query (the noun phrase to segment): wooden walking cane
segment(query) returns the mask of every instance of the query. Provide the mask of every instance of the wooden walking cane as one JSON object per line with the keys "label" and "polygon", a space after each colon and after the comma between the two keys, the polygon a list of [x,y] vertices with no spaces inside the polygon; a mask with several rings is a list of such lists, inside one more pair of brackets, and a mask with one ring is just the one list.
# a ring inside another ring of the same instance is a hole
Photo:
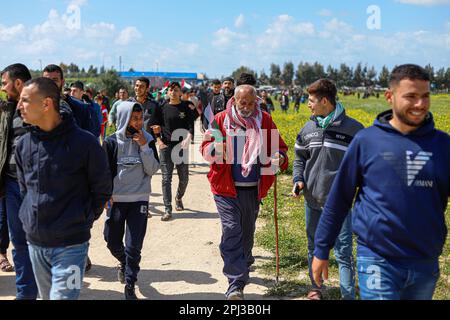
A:
{"label": "wooden walking cane", "polygon": [[276,245],[276,284],[280,283],[279,282],[279,255],[279,235],[278,226],[277,207],[277,174],[275,175],[274,190],[274,217],[275,227],[276,239],[275,237]]}

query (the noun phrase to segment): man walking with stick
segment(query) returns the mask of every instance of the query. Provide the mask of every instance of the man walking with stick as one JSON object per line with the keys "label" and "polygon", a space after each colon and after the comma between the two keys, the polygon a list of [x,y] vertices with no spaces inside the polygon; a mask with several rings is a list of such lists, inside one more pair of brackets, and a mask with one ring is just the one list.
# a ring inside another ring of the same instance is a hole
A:
{"label": "man walking with stick", "polygon": [[229,287],[226,293],[227,300],[243,300],[244,296],[243,291],[249,279],[249,268],[255,262],[252,253],[256,221],[259,211],[260,201],[265,198],[275,179],[275,174],[280,166],[285,171],[288,166],[287,147],[280,135],[275,124],[269,114],[260,110],[257,98],[256,89],[249,85],[243,85],[236,88],[234,97],[229,100],[226,110],[216,115],[214,129],[206,130],[200,152],[211,165],[211,169],[208,176],[222,225],[222,238],[220,246],[221,254],[224,261],[223,271],[229,282]]}

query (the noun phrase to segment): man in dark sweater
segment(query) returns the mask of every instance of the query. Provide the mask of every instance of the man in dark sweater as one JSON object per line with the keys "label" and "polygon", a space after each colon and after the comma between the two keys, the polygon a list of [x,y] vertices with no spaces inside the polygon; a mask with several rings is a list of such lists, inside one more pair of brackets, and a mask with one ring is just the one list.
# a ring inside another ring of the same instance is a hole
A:
{"label": "man in dark sweater", "polygon": [[182,93],[180,84],[176,81],[169,84],[168,90],[169,102],[162,106],[158,106],[149,122],[157,139],[160,155],[161,170],[163,176],[162,187],[165,209],[165,213],[162,218],[162,221],[169,221],[172,217],[172,191],[171,189],[173,168],[176,166],[179,179],[179,183],[176,198],[176,211],[184,211],[182,199],[188,186],[189,174],[189,169],[188,164],[189,160],[188,149],[194,133],[194,121],[193,114],[188,102],[181,100]]}
{"label": "man in dark sweater", "polygon": [[432,300],[439,276],[439,261],[447,236],[445,216],[450,189],[450,135],[436,129],[430,109],[430,78],[426,70],[416,65],[401,65],[392,71],[388,89],[385,96],[392,109],[379,115],[373,126],[358,133],[352,142],[343,160],[328,197],[316,232],[313,268],[314,279],[319,286],[327,279],[329,252],[333,245],[353,203],[353,231],[358,237],[357,262],[360,295],[363,300]]}
{"label": "man in dark sweater", "polygon": [[37,78],[26,83],[21,94],[18,109],[24,122],[30,125],[28,132],[18,141],[15,153],[18,183],[23,201],[20,208],[20,217],[29,247],[29,253],[36,281],[41,298],[45,300],[74,300],[78,298],[82,284],[89,245],[90,231],[94,223],[100,216],[106,203],[112,195],[112,180],[105,154],[95,137],[77,126],[71,113],[59,110],[60,102],[60,90],[54,82],[47,78]]}

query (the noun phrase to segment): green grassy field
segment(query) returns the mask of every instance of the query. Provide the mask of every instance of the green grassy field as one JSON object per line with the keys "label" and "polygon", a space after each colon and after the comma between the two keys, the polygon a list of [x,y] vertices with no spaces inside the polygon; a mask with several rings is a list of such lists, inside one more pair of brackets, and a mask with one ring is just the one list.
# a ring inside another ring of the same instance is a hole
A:
{"label": "green grassy field", "polygon": [[[280,255],[280,273],[283,280],[279,284],[268,291],[267,295],[279,296],[305,297],[310,288],[310,284],[308,276],[307,243],[305,224],[303,198],[299,200],[294,199],[289,196],[292,188],[292,162],[294,158],[294,150],[295,140],[300,129],[310,117],[309,109],[303,103],[299,113],[295,114],[292,105],[287,115],[281,113],[278,109],[274,112],[273,117],[282,135],[289,147],[290,168],[286,174],[278,176],[278,211]],[[377,115],[383,111],[389,109],[384,99],[371,98],[367,100],[359,100],[354,96],[340,98],[348,113],[348,115],[363,123],[365,127],[371,126]],[[275,252],[275,230],[273,218],[273,190],[264,201],[261,212],[261,217],[264,221],[263,226],[257,233],[257,244],[270,251]],[[447,239],[443,254],[440,259],[441,275],[435,294],[434,299],[443,300],[450,300],[450,239]],[[432,105],[431,109],[438,129],[450,133],[450,95],[438,95],[432,97]],[[324,297],[330,299],[340,299],[339,281],[337,264],[332,254],[330,261],[330,281]],[[275,276],[275,260],[265,263],[260,269],[268,275]],[[446,216],[447,226],[450,227],[450,209],[446,209]]]}

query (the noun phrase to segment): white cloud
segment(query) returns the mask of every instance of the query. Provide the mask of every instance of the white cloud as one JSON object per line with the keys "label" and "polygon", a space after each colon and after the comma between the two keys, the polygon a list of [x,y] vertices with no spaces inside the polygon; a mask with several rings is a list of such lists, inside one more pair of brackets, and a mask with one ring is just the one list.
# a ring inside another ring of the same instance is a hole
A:
{"label": "white cloud", "polygon": [[51,36],[59,35],[66,32],[66,25],[62,18],[56,10],[52,9],[49,13],[46,21],[41,24],[37,25],[33,28],[33,35],[39,38],[48,35],[48,36],[53,35]]}
{"label": "white cloud", "polygon": [[319,33],[320,37],[327,39],[331,38],[336,39],[341,38],[343,34],[353,34],[353,28],[348,24],[336,18],[334,18],[324,23],[324,29],[320,32]]}
{"label": "white cloud", "polygon": [[198,51],[200,47],[199,46],[197,43],[179,43],[178,45],[186,55],[192,56],[196,54]]}
{"label": "white cloud", "polygon": [[[243,64],[257,71],[265,68],[267,74],[270,63],[282,64],[287,61],[292,61],[296,64],[301,61],[315,62],[337,66],[343,62],[354,66],[359,61],[378,67],[386,64],[390,66],[408,61],[421,64],[450,65],[450,21],[441,21],[441,31],[421,29],[395,33],[384,30],[377,32],[359,31],[355,22],[338,19],[324,9],[317,23],[306,20],[300,20],[288,14],[274,16],[259,29],[249,29],[247,20],[256,19],[250,14],[240,14],[225,25],[220,25],[210,33],[210,43],[183,42],[171,41],[167,46],[155,43],[151,44],[152,38],[141,41],[136,41],[150,35],[133,26],[119,27],[110,21],[98,20],[83,24],[75,31],[67,27],[67,13],[51,10],[46,18],[35,26],[13,25],[0,25],[0,52],[11,52],[11,54],[0,56],[0,64],[12,63],[18,57],[32,68],[39,68],[39,58],[45,63],[73,62],[85,67],[90,65],[99,66],[104,60],[106,68],[115,65],[118,70],[119,56],[122,56],[125,69],[146,70],[154,69],[158,60],[159,70],[170,71],[191,71],[206,72],[208,76],[226,74]],[[87,1],[75,1],[71,4],[86,5]],[[138,51],[132,49],[135,43],[139,44]]]}
{"label": "white cloud", "polygon": [[279,15],[272,24],[271,23],[265,32],[268,35],[279,35],[277,36],[286,35],[292,33],[295,35],[314,35],[315,32],[313,23],[305,22],[295,23],[294,18],[288,15]]}
{"label": "white cloud", "polygon": [[313,24],[309,22],[301,22],[297,23],[293,17],[286,14],[279,16],[270,24],[262,35],[258,37],[257,44],[261,47],[271,48],[273,50],[284,47],[285,45],[290,43],[294,45],[303,39],[313,36],[315,33],[315,28]]}
{"label": "white cloud", "polygon": [[[68,11],[62,13],[52,8],[44,20],[37,24],[27,27],[23,25],[6,26],[0,25],[0,51],[16,52],[19,54],[0,57],[0,64],[11,63],[13,59],[19,58],[30,61],[30,68],[36,68],[36,64],[41,58],[46,63],[72,62],[99,65],[103,62],[103,57],[99,53],[100,49],[107,53],[104,58],[105,63],[110,61],[115,64],[119,56],[127,53],[123,47],[142,37],[142,35],[136,27],[128,27],[118,30],[114,24],[102,21],[87,25],[81,23],[74,28],[73,14]],[[80,6],[86,5],[88,1],[72,1],[71,4]],[[195,49],[188,47],[191,51]]]}
{"label": "white cloud", "polygon": [[218,30],[214,33],[214,35],[213,46],[221,48],[225,48],[230,46],[236,44],[236,41],[240,41],[246,39],[246,35],[240,33],[234,32],[227,28],[222,28]]}
{"label": "white cloud", "polygon": [[136,27],[127,27],[121,31],[118,37],[115,42],[116,44],[120,45],[125,46],[129,44],[133,41],[142,38],[142,34],[140,33]]}
{"label": "white cloud", "polygon": [[242,28],[245,24],[245,18],[243,14],[241,14],[236,18],[235,23],[235,27],[238,28]]}
{"label": "white cloud", "polygon": [[358,41],[362,41],[366,40],[367,37],[364,35],[356,34],[352,36],[352,40],[356,42]]}
{"label": "white cloud", "polygon": [[[358,62],[366,63],[370,66],[374,65],[377,69],[386,64],[390,66],[408,61],[424,65],[429,64],[448,65],[450,61],[450,21],[446,22],[448,28],[440,32],[433,32],[421,29],[406,32],[368,33],[359,31],[351,24],[336,18],[331,18],[322,23],[314,24],[308,21],[298,21],[292,16],[286,14],[275,17],[262,32],[255,34],[248,32],[235,32],[226,27],[222,28],[214,33],[215,46],[221,45],[237,49],[216,53],[213,61],[223,69],[233,70],[243,64],[255,70],[267,69],[271,63],[277,63],[281,65],[287,61],[292,61],[296,64],[301,61],[313,62],[318,61],[325,65],[339,66],[343,62],[355,67]],[[213,63],[209,63],[211,69],[218,69]]]}
{"label": "white cloud", "polygon": [[93,39],[97,39],[108,38],[114,36],[116,29],[115,25],[103,22],[101,22],[85,27],[84,29],[85,37]]}
{"label": "white cloud", "polygon": [[341,32],[347,33],[351,33],[353,29],[352,26],[336,18],[334,18],[329,21],[325,23],[325,30],[328,31],[338,33],[343,33]]}
{"label": "white cloud", "polygon": [[450,4],[450,0],[395,0],[398,2],[406,4],[417,5],[431,6],[434,5],[446,5]]}
{"label": "white cloud", "polygon": [[26,55],[35,56],[44,54],[47,55],[53,53],[57,50],[58,47],[57,42],[51,39],[47,38],[43,38],[41,39],[37,39],[33,41],[29,42],[23,42],[17,45],[18,49],[18,50],[22,55]]}
{"label": "white cloud", "polygon": [[292,26],[293,27],[289,30],[293,31],[294,34],[314,35],[315,31],[314,25],[312,23],[308,23],[304,22],[306,23],[300,23],[296,25]]}
{"label": "white cloud", "polygon": [[1,25],[0,26],[0,41],[6,41],[4,42],[15,40],[23,35],[25,30],[25,26],[23,24],[19,24],[11,27],[5,27]]}

